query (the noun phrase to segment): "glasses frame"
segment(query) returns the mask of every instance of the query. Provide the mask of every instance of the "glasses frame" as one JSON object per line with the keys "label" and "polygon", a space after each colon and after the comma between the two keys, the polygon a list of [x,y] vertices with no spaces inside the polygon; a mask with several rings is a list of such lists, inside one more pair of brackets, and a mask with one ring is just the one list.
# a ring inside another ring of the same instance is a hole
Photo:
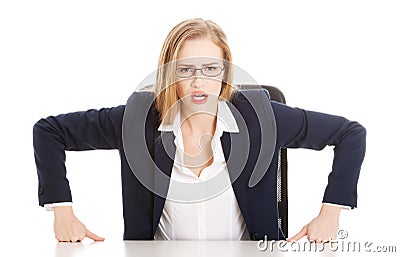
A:
{"label": "glasses frame", "polygon": [[189,76],[181,76],[177,74],[177,72],[178,68],[175,69],[175,75],[179,78],[191,78],[195,76],[197,70],[199,70],[203,76],[208,77],[216,77],[220,75],[224,71],[225,67],[223,66],[212,66],[215,68],[219,68],[220,70],[220,72],[218,74],[211,76],[204,74],[203,69],[205,69],[209,67],[210,66],[201,68],[197,68],[185,67],[192,70],[192,74]]}

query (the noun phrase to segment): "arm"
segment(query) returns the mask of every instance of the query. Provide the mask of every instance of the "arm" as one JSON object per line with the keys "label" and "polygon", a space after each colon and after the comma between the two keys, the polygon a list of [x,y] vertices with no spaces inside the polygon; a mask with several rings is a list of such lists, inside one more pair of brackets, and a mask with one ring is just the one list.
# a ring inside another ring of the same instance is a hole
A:
{"label": "arm", "polygon": [[[39,204],[42,206],[49,203],[72,202],[72,200],[69,183],[66,177],[65,158],[65,151],[78,151],[98,149],[116,149],[120,147],[121,141],[121,128],[124,106],[120,106],[113,108],[106,108],[98,110],[90,110],[83,112],[77,112],[48,117],[48,118],[39,120],[33,127],[33,139],[34,153],[39,183],[39,188],[38,192],[39,200]],[[71,209],[70,211],[64,213],[73,214],[72,209],[72,207],[67,208],[61,206],[54,209],[55,213],[55,218],[57,218],[56,209],[61,210]],[[60,220],[67,221],[68,219],[55,219],[55,221]],[[74,215],[69,216],[74,217]]]}
{"label": "arm", "polygon": [[[278,136],[278,142],[281,148],[304,148],[320,150],[327,146],[334,146],[334,156],[332,170],[328,178],[328,182],[322,202],[355,208],[357,204],[357,183],[362,163],[364,158],[366,145],[366,130],[359,123],[345,119],[343,117],[293,108],[278,103],[272,102],[277,124]],[[310,222],[296,237],[292,238],[296,240],[307,234],[311,240],[321,238],[325,240],[330,237],[335,238],[338,225],[336,221],[339,217],[341,207],[327,204],[323,204],[320,212],[317,218]],[[310,226],[321,233],[311,233],[308,230]],[[323,236],[329,233],[329,237]]]}

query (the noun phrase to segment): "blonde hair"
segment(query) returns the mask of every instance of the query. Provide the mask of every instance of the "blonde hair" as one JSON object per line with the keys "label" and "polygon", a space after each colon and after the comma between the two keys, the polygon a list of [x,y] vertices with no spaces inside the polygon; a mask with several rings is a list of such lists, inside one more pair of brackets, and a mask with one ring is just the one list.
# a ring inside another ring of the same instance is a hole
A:
{"label": "blonde hair", "polygon": [[232,57],[230,49],[228,45],[226,35],[218,25],[211,21],[198,18],[184,21],[175,26],[168,34],[164,42],[159,58],[155,89],[156,97],[156,108],[160,114],[159,121],[168,124],[172,124],[174,118],[177,112],[177,107],[176,103],[179,98],[176,90],[175,65],[166,65],[177,60],[178,53],[182,46],[186,40],[208,38],[210,38],[214,44],[221,48],[223,54],[224,64],[224,79],[223,77],[221,92],[219,97],[228,100],[232,97],[233,92],[232,79],[233,75],[232,70]]}

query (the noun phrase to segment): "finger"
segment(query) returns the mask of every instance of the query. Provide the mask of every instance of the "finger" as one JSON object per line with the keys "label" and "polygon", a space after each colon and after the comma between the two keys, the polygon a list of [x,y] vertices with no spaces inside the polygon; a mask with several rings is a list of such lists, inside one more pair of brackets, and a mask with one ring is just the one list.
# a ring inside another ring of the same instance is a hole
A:
{"label": "finger", "polygon": [[104,238],[99,236],[93,233],[88,230],[87,229],[86,236],[87,237],[95,241],[103,241],[106,239]]}
{"label": "finger", "polygon": [[296,235],[292,237],[287,239],[287,241],[291,242],[292,241],[297,241],[306,235],[307,235],[307,226],[304,226],[301,231],[296,234]]}
{"label": "finger", "polygon": [[308,240],[311,241],[315,241],[316,243],[329,242],[333,240],[336,240],[331,237],[327,238],[328,237],[320,237],[322,236],[315,233],[309,233],[307,237]]}
{"label": "finger", "polygon": [[77,242],[81,242],[81,241],[84,237],[85,236],[81,236],[79,237],[75,237],[70,240],[70,242],[76,243]]}
{"label": "finger", "polygon": [[62,237],[58,236],[56,238],[58,242],[69,242],[69,239],[68,241],[66,237]]}
{"label": "finger", "polygon": [[301,231],[296,234],[296,235],[292,237],[287,239],[287,241],[296,241],[300,239],[306,235],[307,233],[307,228],[305,225],[301,230]]}
{"label": "finger", "polygon": [[70,239],[58,239],[57,238],[58,242],[68,243],[72,243],[81,242],[82,239],[76,238],[72,238]]}
{"label": "finger", "polygon": [[310,235],[308,235],[307,239],[311,242],[321,243],[322,241],[322,239],[318,237]]}

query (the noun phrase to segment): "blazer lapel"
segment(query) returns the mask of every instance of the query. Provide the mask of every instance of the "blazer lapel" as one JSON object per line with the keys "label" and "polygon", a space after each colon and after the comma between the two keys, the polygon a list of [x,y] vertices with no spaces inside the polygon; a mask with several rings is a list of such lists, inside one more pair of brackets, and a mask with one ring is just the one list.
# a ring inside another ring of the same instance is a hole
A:
{"label": "blazer lapel", "polygon": [[155,233],[161,216],[165,201],[168,191],[172,169],[173,166],[176,148],[174,141],[175,137],[173,132],[165,132],[155,131],[155,141],[154,145],[155,153],[154,160],[155,158],[155,165],[154,169],[155,174],[154,179],[154,194],[153,217],[153,236]]}
{"label": "blazer lapel", "polygon": [[228,105],[234,117],[239,128],[239,133],[234,133],[224,132],[221,138],[221,143],[223,150],[226,163],[233,189],[240,208],[241,212],[247,224],[247,209],[246,190],[248,182],[246,179],[249,176],[239,176],[243,173],[247,173],[250,172],[244,169],[248,159],[250,143],[249,144],[250,139],[248,130],[245,122],[242,116],[236,107],[232,106],[232,104],[228,102]]}

